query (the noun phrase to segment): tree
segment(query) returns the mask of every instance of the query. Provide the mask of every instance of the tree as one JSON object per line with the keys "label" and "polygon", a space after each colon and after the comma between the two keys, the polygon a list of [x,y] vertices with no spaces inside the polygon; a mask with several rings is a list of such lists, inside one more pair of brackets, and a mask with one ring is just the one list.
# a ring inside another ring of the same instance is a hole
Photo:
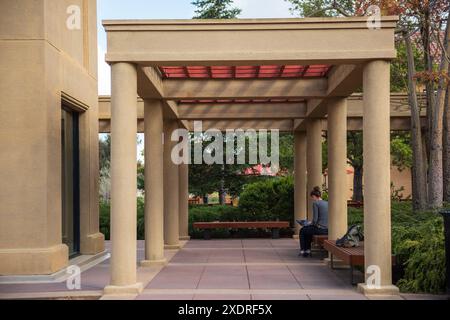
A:
{"label": "tree", "polygon": [[[398,0],[394,1],[384,0],[349,0],[343,1],[319,0],[286,0],[292,3],[292,11],[303,16],[337,16],[364,15],[371,5],[379,6],[383,14],[394,14],[400,16],[398,31],[397,41],[403,41],[406,48],[409,103],[412,109],[411,116],[412,127],[411,140],[414,155],[413,174],[413,193],[415,209],[420,209],[424,207],[435,208],[442,206],[444,181],[449,181],[449,169],[442,163],[450,163],[448,131],[448,101],[445,96],[448,89],[450,48],[449,41],[449,16],[450,4],[448,0]],[[418,88],[417,84],[425,85],[427,122],[425,131],[420,121],[420,111],[417,94]],[[417,72],[415,65],[416,52],[419,52],[424,68],[423,72]],[[398,80],[402,77],[394,75],[394,79]],[[402,83],[396,80],[395,85]]]}
{"label": "tree", "polygon": [[298,15],[302,17],[318,17],[341,16],[347,16],[354,15],[355,11],[355,6],[354,8],[355,0],[338,0],[340,1],[332,0],[284,0],[292,4],[290,10],[292,14]]}
{"label": "tree", "polygon": [[231,7],[233,4],[233,0],[196,0],[191,3],[198,8],[196,9],[194,19],[232,19],[236,18],[243,11],[240,9],[235,7]]}
{"label": "tree", "polygon": [[[209,166],[205,164],[191,166],[190,181],[191,181],[190,186],[195,194],[200,194],[205,197],[207,194],[217,190],[219,191],[219,200],[220,204],[225,204],[226,178],[231,176],[229,173],[230,168],[226,168],[226,165],[218,165]],[[196,0],[191,3],[198,8],[196,9],[194,19],[234,19],[240,14],[242,10],[233,6],[233,0]],[[208,181],[204,181],[206,176]],[[204,173],[208,173],[207,177]]]}
{"label": "tree", "polygon": [[428,195],[429,199],[429,206],[432,208],[437,208],[443,205],[443,137],[443,124],[445,105],[445,100],[448,84],[448,77],[450,50],[450,11],[447,18],[444,44],[442,50],[443,52],[439,69],[437,84],[437,92],[434,104],[432,110],[430,126],[430,149],[429,172],[429,191]]}
{"label": "tree", "polygon": [[445,107],[444,116],[444,122],[443,153],[443,163],[444,171],[443,175],[444,187],[444,200],[448,203],[450,203],[450,95],[450,85],[448,84],[447,90]]}
{"label": "tree", "polygon": [[421,112],[418,103],[416,88],[416,80],[414,76],[416,72],[415,63],[413,56],[413,50],[410,38],[404,32],[404,40],[406,45],[407,61],[408,97],[411,114],[411,140],[413,153],[412,176],[412,190],[413,208],[416,210],[424,210],[427,206],[428,202],[427,181],[427,170],[425,156],[424,140],[422,135]]}

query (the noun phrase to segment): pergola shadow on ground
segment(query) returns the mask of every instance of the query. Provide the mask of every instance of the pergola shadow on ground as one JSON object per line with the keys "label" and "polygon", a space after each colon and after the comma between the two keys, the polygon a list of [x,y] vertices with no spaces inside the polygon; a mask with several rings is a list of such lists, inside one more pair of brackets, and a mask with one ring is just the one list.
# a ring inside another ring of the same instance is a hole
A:
{"label": "pergola shadow on ground", "polygon": [[140,294],[144,288],[137,279],[135,262],[136,232],[136,172],[137,95],[144,101],[146,208],[146,230],[145,253],[141,266],[149,267],[165,264],[164,248],[177,249],[181,239],[188,239],[188,164],[174,164],[170,156],[172,149],[179,141],[172,141],[171,133],[178,128],[193,129],[193,120],[203,120],[203,129],[276,129],[293,132],[295,137],[295,216],[300,219],[306,218],[312,208],[307,193],[322,182],[322,122],[326,119],[328,135],[329,239],[335,240],[347,231],[346,171],[347,98],[363,87],[364,175],[365,270],[377,270],[375,286],[362,283],[357,287],[365,294],[398,294],[398,288],[392,285],[390,203],[390,60],[395,58],[394,33],[398,17],[382,17],[378,28],[372,28],[365,17],[339,18],[228,20],[120,20],[103,22],[108,38],[107,60],[112,69],[111,126],[112,145],[111,160],[112,256],[110,285],[105,288],[105,294]]}

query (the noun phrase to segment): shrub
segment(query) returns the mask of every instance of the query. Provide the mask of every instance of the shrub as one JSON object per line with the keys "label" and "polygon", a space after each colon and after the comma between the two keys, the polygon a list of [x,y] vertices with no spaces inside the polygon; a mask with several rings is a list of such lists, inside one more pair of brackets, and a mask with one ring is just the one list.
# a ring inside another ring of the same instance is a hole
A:
{"label": "shrub", "polygon": [[[434,212],[413,212],[411,202],[392,202],[391,211],[392,235],[392,251],[396,256],[400,279],[396,283],[403,292],[408,292],[441,293],[445,291],[445,257],[443,223],[443,218]],[[363,225],[363,210],[359,209],[349,208],[349,214],[348,219],[349,225],[354,224],[359,224]]]}
{"label": "shrub", "polygon": [[[100,232],[104,234],[106,240],[110,240],[110,203],[104,200],[100,200],[99,205],[99,214]],[[144,200],[142,197],[138,197],[137,200],[137,240],[141,240],[145,239],[144,220]]]}
{"label": "shrub", "polygon": [[248,220],[260,221],[263,220],[277,220],[290,221],[293,225],[294,209],[294,189],[293,176],[269,179],[246,185],[239,199],[239,207],[242,213],[246,215]]}
{"label": "shrub", "polygon": [[100,232],[104,234],[105,238],[105,240],[110,240],[110,203],[106,201],[102,200],[100,200],[99,207],[99,218]]}
{"label": "shrub", "polygon": [[[198,206],[193,206],[189,208],[189,233],[192,238],[203,238],[203,232],[199,230],[193,228],[193,222],[202,222],[225,221],[240,221],[240,212],[238,208],[229,206],[210,206],[200,205]],[[230,236],[227,230],[212,230],[211,235],[216,238],[226,238]]]}

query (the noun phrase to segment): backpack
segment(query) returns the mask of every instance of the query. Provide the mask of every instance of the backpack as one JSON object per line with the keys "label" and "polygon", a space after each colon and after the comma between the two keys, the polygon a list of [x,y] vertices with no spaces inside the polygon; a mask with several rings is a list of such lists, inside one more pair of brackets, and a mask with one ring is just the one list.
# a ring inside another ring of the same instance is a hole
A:
{"label": "backpack", "polygon": [[360,226],[358,225],[354,225],[350,226],[347,232],[343,237],[336,240],[336,246],[340,247],[344,247],[348,248],[353,247],[358,247],[360,242],[364,240],[364,236]]}

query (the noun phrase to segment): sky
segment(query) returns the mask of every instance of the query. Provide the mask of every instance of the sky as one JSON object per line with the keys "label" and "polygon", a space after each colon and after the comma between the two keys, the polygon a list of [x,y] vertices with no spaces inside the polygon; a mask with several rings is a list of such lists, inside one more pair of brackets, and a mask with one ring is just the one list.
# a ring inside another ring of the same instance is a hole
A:
{"label": "sky", "polygon": [[[106,36],[101,21],[111,19],[191,19],[194,15],[195,7],[191,4],[192,0],[97,0],[98,11],[98,58],[99,64],[99,95],[110,95],[110,67],[104,62],[104,58],[106,51]],[[289,3],[284,0],[234,0],[235,6],[241,8],[242,12],[239,18],[283,18],[292,17],[289,11]]]}
{"label": "sky", "polygon": [[[192,0],[97,0],[98,30],[98,69],[99,95],[110,95],[111,90],[110,69],[109,65],[105,61],[105,57],[107,45],[106,34],[102,25],[102,20],[117,19],[191,19],[195,14],[195,6],[191,5]],[[289,11],[289,3],[284,0],[234,0],[235,6],[243,10],[239,18],[287,18],[292,17]],[[139,134],[139,141],[137,151],[137,157],[139,161],[144,162],[142,154],[144,136]],[[105,139],[105,134],[100,136]]]}

